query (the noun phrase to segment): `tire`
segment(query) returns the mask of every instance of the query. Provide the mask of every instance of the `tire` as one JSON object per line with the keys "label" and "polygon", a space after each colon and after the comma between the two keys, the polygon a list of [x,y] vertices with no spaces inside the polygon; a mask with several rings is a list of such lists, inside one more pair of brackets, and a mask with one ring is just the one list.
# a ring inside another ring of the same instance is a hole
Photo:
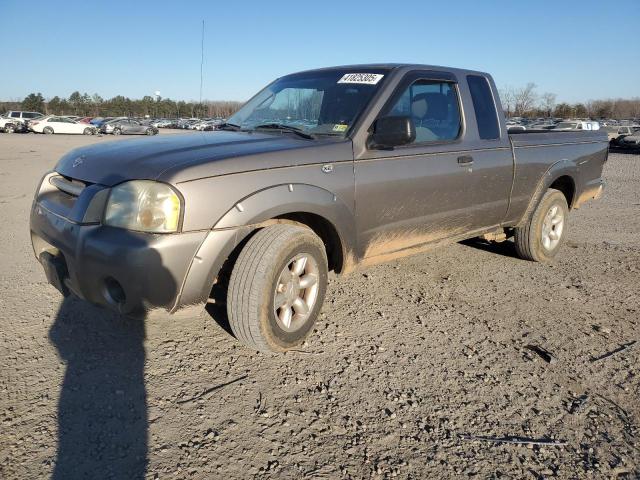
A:
{"label": "tire", "polygon": [[5,127],[4,131],[7,133],[15,133],[16,128],[15,125],[11,124],[7,124]]}
{"label": "tire", "polygon": [[[327,257],[323,241],[308,228],[294,225],[279,224],[267,227],[259,231],[250,239],[242,250],[233,268],[227,294],[227,311],[231,330],[238,340],[246,345],[262,351],[285,351],[301,344],[312,330],[323,303],[327,284]],[[305,288],[297,282],[303,281],[312,282],[315,275],[315,281]],[[276,301],[282,306],[276,308]]]}
{"label": "tire", "polygon": [[523,259],[539,262],[549,262],[555,257],[566,238],[567,232],[569,211],[566,199],[563,193],[555,189],[549,189],[544,195],[525,225],[515,229],[515,245],[518,256]]}
{"label": "tire", "polygon": [[90,127],[86,127],[83,131],[83,135],[93,135],[93,131]]}
{"label": "tire", "polygon": [[156,133],[152,130],[154,129],[148,128],[145,133],[146,133],[147,136],[151,136],[155,134]]}
{"label": "tire", "polygon": [[54,130],[51,127],[47,126],[48,127],[44,127],[43,132],[45,134],[49,134],[47,135],[54,134]]}
{"label": "tire", "polygon": [[115,128],[113,131],[113,135],[121,135],[122,133],[121,129],[119,128]]}

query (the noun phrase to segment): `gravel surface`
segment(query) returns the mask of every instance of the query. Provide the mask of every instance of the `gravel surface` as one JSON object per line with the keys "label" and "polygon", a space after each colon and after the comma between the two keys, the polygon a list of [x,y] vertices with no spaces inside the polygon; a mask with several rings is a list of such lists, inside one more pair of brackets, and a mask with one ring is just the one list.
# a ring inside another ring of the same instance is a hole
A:
{"label": "gravel surface", "polygon": [[[640,478],[640,281],[640,154],[611,154],[604,173],[609,186],[603,198],[571,213],[568,243],[553,265],[545,266],[516,259],[511,242],[493,245],[470,241],[359,271],[345,278],[331,278],[326,302],[315,332],[300,350],[279,355],[261,354],[239,345],[208,315],[188,320],[131,321],[73,299],[63,300],[46,279],[31,250],[28,228],[29,208],[38,179],[68,149],[91,142],[122,141],[111,137],[0,135],[0,267],[0,426],[0,479],[55,478],[415,478]],[[493,440],[542,440],[543,445],[497,442]]]}

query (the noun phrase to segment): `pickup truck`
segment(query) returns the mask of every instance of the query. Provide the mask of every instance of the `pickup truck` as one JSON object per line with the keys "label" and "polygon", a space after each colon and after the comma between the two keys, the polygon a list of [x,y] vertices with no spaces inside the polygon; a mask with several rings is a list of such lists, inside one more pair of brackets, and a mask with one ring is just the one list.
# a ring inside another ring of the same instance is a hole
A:
{"label": "pickup truck", "polygon": [[602,193],[604,185],[601,175],[609,153],[606,131],[526,131],[508,134],[494,81],[488,73],[423,65],[373,64],[312,70],[280,77],[255,95],[217,131],[109,142],[80,148],[67,153],[39,183],[31,211],[30,226],[33,249],[50,282],[61,291],[130,316],[197,315],[212,301],[212,292],[224,291],[222,310],[236,338],[255,349],[280,352],[298,346],[311,331],[324,301],[329,270],[343,275],[360,266],[387,261],[447,243],[477,237],[492,241],[513,240],[518,255],[529,261],[550,262],[568,236],[568,212]]}

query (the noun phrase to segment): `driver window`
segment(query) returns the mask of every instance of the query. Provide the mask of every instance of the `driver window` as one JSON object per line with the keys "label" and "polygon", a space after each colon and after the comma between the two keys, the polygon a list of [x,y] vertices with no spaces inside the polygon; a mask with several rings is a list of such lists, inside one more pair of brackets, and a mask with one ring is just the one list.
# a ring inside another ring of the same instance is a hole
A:
{"label": "driver window", "polygon": [[459,136],[461,128],[459,105],[454,83],[436,81],[418,80],[407,87],[392,107],[388,111],[384,116],[410,116],[413,120],[416,130],[416,138],[414,144],[429,142],[438,142],[455,140]]}

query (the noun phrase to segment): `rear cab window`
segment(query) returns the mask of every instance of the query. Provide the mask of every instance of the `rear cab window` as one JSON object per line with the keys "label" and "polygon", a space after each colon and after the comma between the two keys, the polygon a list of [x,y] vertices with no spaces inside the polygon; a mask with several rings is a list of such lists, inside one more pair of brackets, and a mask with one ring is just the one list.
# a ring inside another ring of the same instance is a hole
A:
{"label": "rear cab window", "polygon": [[495,140],[500,138],[500,130],[498,117],[495,103],[490,85],[486,77],[479,75],[468,75],[467,80],[470,91],[480,138],[486,140]]}

